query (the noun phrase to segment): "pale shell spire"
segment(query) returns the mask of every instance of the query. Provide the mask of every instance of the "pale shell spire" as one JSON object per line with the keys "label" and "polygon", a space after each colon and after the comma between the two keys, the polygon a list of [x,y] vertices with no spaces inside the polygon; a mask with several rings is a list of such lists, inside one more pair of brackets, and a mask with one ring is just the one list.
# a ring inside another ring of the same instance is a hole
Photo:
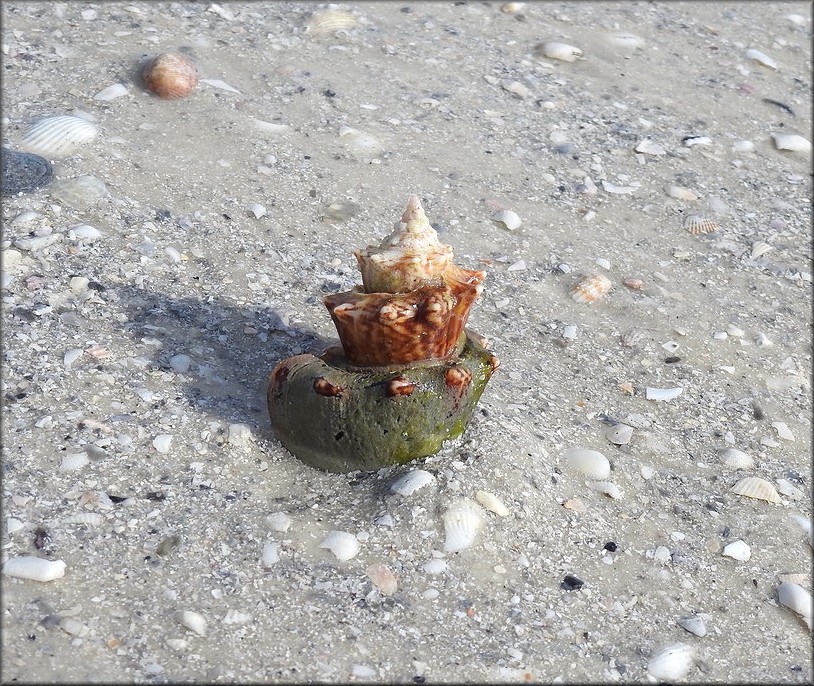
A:
{"label": "pale shell spire", "polygon": [[378,247],[371,246],[355,253],[363,279],[364,288],[367,293],[380,292],[396,293],[409,291],[425,286],[436,286],[442,284],[442,273],[451,264],[453,255],[452,247],[441,243],[436,232],[432,227],[417,195],[411,195],[400,222],[392,233],[385,238]]}

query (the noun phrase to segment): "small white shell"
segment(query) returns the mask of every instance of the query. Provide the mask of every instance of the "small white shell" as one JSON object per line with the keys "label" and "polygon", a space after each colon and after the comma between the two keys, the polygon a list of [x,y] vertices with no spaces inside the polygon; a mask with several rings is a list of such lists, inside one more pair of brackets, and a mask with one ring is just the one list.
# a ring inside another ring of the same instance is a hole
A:
{"label": "small white shell", "polygon": [[556,41],[548,41],[541,44],[536,48],[537,52],[549,58],[569,62],[573,62],[583,56],[583,51],[577,47],[564,43]]}
{"label": "small white shell", "polygon": [[622,492],[615,483],[607,481],[593,481],[587,482],[587,486],[591,489],[607,496],[613,499],[621,499],[623,495]]}
{"label": "small white shell", "polygon": [[688,188],[675,185],[667,186],[666,192],[669,196],[674,198],[689,201],[694,201],[698,199],[698,195]]}
{"label": "small white shell", "polygon": [[746,58],[772,70],[778,70],[778,65],[774,60],[761,51],[754,49],[748,49],[744,55]]}
{"label": "small white shell", "polygon": [[60,628],[68,634],[82,638],[88,635],[90,631],[89,627],[73,617],[63,617],[59,624]]}
{"label": "small white shell", "polygon": [[306,32],[312,35],[320,37],[325,36],[340,36],[345,34],[357,24],[355,16],[348,11],[335,9],[328,9],[313,14],[308,20],[306,28]]}
{"label": "small white shell", "polygon": [[92,526],[98,525],[104,522],[104,517],[100,513],[92,512],[81,512],[65,517],[62,521],[63,523],[74,524],[72,523],[85,524]]}
{"label": "small white shell", "polygon": [[662,401],[669,401],[679,396],[684,391],[683,387],[676,387],[663,389],[648,387],[645,388],[645,396],[647,400]]}
{"label": "small white shell", "polygon": [[722,552],[722,556],[727,556],[739,561],[745,562],[749,560],[751,556],[751,548],[742,540],[739,539],[732,542],[725,546]]}
{"label": "small white shell", "polygon": [[785,422],[777,421],[772,423],[772,425],[776,430],[780,439],[793,442],[795,441],[795,437],[793,433]]}
{"label": "small white shell", "polygon": [[386,565],[379,563],[373,563],[366,568],[365,572],[366,574],[383,595],[392,595],[397,590],[398,584],[397,580],[391,569]]}
{"label": "small white shell", "polygon": [[444,546],[444,552],[456,552],[471,546],[483,521],[482,508],[473,501],[468,499],[462,499],[449,507],[442,517],[446,536]]}
{"label": "small white shell", "polygon": [[787,150],[797,152],[810,153],[812,148],[811,142],[802,136],[796,134],[776,133],[772,134],[775,146],[779,150]]}
{"label": "small white shell", "polygon": [[392,483],[390,489],[394,492],[399,494],[405,497],[410,495],[417,490],[433,481],[434,477],[431,473],[420,469],[413,469],[400,477]]}
{"label": "small white shell", "polygon": [[756,241],[752,243],[750,254],[750,258],[754,260],[764,255],[774,249],[771,245],[762,241]]}
{"label": "small white shell", "polygon": [[733,493],[747,497],[764,500],[776,504],[780,504],[781,500],[779,495],[773,484],[763,478],[753,476],[744,478],[739,481],[730,489]]}
{"label": "small white shell", "polygon": [[478,489],[475,494],[475,499],[479,503],[486,509],[501,517],[505,517],[509,515],[510,511],[502,501],[502,500],[492,493]]}
{"label": "small white shell", "polygon": [[36,153],[48,157],[56,157],[70,154],[78,147],[94,138],[98,132],[98,127],[92,122],[86,119],[69,115],[58,115],[39,120],[27,130],[21,141],[21,146],[30,152]]}
{"label": "small white shell", "polygon": [[261,563],[263,567],[269,567],[277,563],[280,559],[279,553],[280,547],[279,542],[273,541],[268,541],[264,543],[261,556]]}
{"label": "small white shell", "polygon": [[612,283],[604,274],[582,274],[573,285],[570,291],[571,298],[576,302],[589,304],[597,301],[604,297],[612,288]]}
{"label": "small white shell", "polygon": [[270,530],[280,532],[286,532],[290,528],[292,521],[290,517],[284,512],[280,511],[271,514],[266,517],[266,524]]}
{"label": "small white shell", "polygon": [[330,549],[333,554],[341,561],[345,561],[351,559],[359,552],[361,545],[357,537],[351,533],[333,530],[329,532],[319,547]]}
{"label": "small white shell", "polygon": [[186,610],[178,613],[178,621],[184,626],[195,633],[201,636],[205,636],[207,629],[207,623],[205,619],[200,613],[194,611]]}
{"label": "small white shell", "polygon": [[612,426],[608,426],[605,430],[605,435],[609,442],[618,445],[625,445],[631,442],[634,430],[632,426],[620,423]]}
{"label": "small white shell", "polygon": [[755,146],[753,142],[745,139],[739,139],[732,144],[731,148],[733,152],[750,152],[754,150]]}
{"label": "small white shell", "polygon": [[690,233],[693,235],[707,234],[715,231],[720,228],[716,222],[708,218],[697,215],[688,215],[683,222],[683,227]]}
{"label": "small white shell", "polygon": [[65,454],[62,458],[60,464],[60,471],[74,471],[80,469],[89,463],[89,455],[85,452],[80,452],[76,453]]}
{"label": "small white shell", "polygon": [[794,500],[801,500],[805,498],[804,492],[796,487],[788,480],[780,477],[777,481],[777,488],[779,493],[788,497]]}
{"label": "small white shell", "polygon": [[697,615],[690,615],[679,618],[678,624],[687,631],[699,637],[703,637],[706,636],[708,632],[706,624],[703,618]]}
{"label": "small white shell", "polygon": [[98,229],[92,226],[85,224],[78,224],[70,228],[67,233],[68,239],[87,243],[92,242],[98,239],[102,236],[102,232]]}
{"label": "small white shell", "polygon": [[105,88],[94,95],[93,98],[99,101],[111,101],[117,98],[128,95],[128,90],[122,83],[115,83]]}
{"label": "small white shell", "polygon": [[502,223],[506,228],[512,231],[517,229],[521,226],[522,221],[518,214],[512,210],[507,209],[496,210],[491,216],[491,220]]}
{"label": "small white shell", "polygon": [[252,214],[256,219],[262,218],[262,217],[267,215],[267,209],[263,205],[256,203],[252,203],[247,206],[248,212]]}
{"label": "small white shell", "polygon": [[152,442],[153,446],[158,452],[162,454],[166,454],[169,452],[172,441],[172,435],[168,434],[159,434]]}
{"label": "small white shell", "polygon": [[66,565],[64,561],[60,560],[52,561],[37,557],[31,556],[22,556],[8,559],[3,567],[3,574],[14,577],[44,582],[50,581],[64,576]]}
{"label": "small white shell", "polygon": [[564,457],[566,462],[570,468],[591,479],[601,481],[608,479],[611,473],[611,467],[607,457],[600,452],[582,447],[576,447],[565,450]]}
{"label": "small white shell", "polygon": [[796,583],[782,582],[777,589],[778,601],[784,606],[796,613],[799,614],[810,630],[812,629],[812,596],[802,587]]}
{"label": "small white shell", "polygon": [[754,465],[754,461],[752,457],[746,453],[738,449],[732,448],[725,448],[719,452],[719,458],[724,465],[732,469],[751,469]]}
{"label": "small white shell", "polygon": [[672,681],[683,678],[689,671],[692,666],[694,657],[694,648],[687,643],[675,642],[663,646],[652,654],[648,662],[648,673],[657,680]]}
{"label": "small white shell", "polygon": [[662,146],[654,141],[646,138],[639,142],[635,148],[635,151],[642,154],[646,154],[654,156],[666,155],[666,149]]}

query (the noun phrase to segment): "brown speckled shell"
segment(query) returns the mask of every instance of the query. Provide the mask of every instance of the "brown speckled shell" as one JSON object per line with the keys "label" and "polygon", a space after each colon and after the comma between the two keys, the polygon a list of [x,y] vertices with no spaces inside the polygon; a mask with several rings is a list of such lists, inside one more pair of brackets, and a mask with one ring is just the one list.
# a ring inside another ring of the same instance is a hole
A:
{"label": "brown speckled shell", "polygon": [[188,96],[198,84],[198,71],[194,62],[188,57],[180,53],[166,53],[155,56],[145,67],[142,74],[145,88],[163,99],[179,99]]}

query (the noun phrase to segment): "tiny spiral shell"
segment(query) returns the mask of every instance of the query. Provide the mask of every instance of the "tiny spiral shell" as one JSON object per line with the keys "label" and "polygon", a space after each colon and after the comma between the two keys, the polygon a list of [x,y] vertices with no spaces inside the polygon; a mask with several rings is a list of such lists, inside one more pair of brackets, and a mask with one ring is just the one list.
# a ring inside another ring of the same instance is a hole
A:
{"label": "tiny spiral shell", "polygon": [[586,303],[592,303],[601,299],[609,292],[612,287],[612,282],[606,276],[599,274],[593,273],[580,276],[571,288],[570,293],[571,297],[575,302]]}
{"label": "tiny spiral shell", "polygon": [[147,89],[163,99],[179,99],[187,96],[194,90],[198,82],[198,71],[194,62],[188,57],[180,53],[163,53],[152,59],[145,67],[142,74],[144,84]]}

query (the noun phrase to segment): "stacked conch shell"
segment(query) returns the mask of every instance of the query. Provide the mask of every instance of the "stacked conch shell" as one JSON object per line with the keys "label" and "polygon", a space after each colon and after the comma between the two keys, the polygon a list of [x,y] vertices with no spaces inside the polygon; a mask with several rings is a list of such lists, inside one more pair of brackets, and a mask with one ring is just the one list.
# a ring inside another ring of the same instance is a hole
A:
{"label": "stacked conch shell", "polygon": [[425,213],[418,197],[413,195],[409,200],[400,222],[392,233],[378,246],[355,252],[364,284],[349,291],[328,296],[323,300],[335,323],[346,356],[351,363],[362,366],[377,366],[410,363],[421,360],[442,359],[454,354],[462,345],[464,328],[471,307],[481,293],[485,272],[464,269],[454,265],[452,247],[440,242]]}

